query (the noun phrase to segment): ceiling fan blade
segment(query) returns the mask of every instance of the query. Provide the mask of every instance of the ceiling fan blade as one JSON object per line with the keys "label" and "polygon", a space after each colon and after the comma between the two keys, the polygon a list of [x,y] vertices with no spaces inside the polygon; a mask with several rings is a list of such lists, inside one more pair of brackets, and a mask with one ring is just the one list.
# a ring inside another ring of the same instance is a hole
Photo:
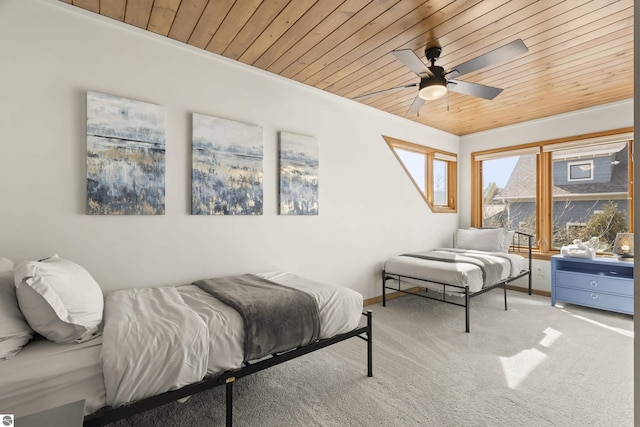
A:
{"label": "ceiling fan blade", "polygon": [[420,110],[426,101],[418,96],[417,95],[409,109],[405,115],[406,116],[410,116],[415,114],[418,115]]}
{"label": "ceiling fan blade", "polygon": [[413,87],[417,87],[419,83],[413,83],[415,84],[411,84],[403,86],[391,88],[366,94],[355,97],[352,99],[358,101],[382,94],[387,93],[393,92]]}
{"label": "ceiling fan blade", "polygon": [[518,39],[477,57],[451,68],[447,73],[447,78],[451,79],[493,65],[509,60],[527,52],[529,50],[521,39]]}
{"label": "ceiling fan blade", "polygon": [[479,84],[462,81],[452,81],[448,81],[447,88],[451,91],[481,98],[489,100],[493,99],[501,93],[504,89]]}
{"label": "ceiling fan blade", "polygon": [[429,76],[434,76],[427,67],[418,57],[411,49],[404,49],[402,50],[396,50],[392,51],[393,55],[399,60],[406,66],[419,76],[426,74]]}

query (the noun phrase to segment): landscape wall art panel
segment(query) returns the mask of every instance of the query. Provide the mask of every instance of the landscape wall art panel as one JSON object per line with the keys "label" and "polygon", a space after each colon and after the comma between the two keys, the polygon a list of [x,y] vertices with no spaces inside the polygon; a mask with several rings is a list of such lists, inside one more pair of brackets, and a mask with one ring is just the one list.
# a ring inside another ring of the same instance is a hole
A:
{"label": "landscape wall art panel", "polygon": [[164,108],[160,106],[96,92],[87,92],[87,197],[86,210],[87,214],[139,214],[150,215],[165,214],[165,141]]}
{"label": "landscape wall art panel", "polygon": [[318,187],[319,183],[319,156],[318,143],[314,137],[284,132],[280,132],[280,215],[318,215],[319,209]]}
{"label": "landscape wall art panel", "polygon": [[263,210],[263,131],[261,126],[194,113],[193,118],[192,155],[192,214],[199,215],[261,215]]}

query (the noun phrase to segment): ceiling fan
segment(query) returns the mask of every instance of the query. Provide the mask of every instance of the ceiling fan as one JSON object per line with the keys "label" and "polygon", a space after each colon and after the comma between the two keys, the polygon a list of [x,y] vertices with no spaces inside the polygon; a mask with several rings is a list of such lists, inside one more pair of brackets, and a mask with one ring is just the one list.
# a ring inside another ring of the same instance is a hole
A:
{"label": "ceiling fan", "polygon": [[436,60],[441,56],[442,48],[437,46],[425,48],[425,55],[431,66],[427,67],[411,49],[396,50],[392,52],[401,62],[420,77],[420,82],[366,94],[354,98],[354,100],[362,100],[374,96],[413,87],[419,87],[418,95],[405,115],[417,114],[426,101],[438,99],[446,94],[448,90],[489,100],[493,99],[503,91],[502,89],[475,83],[453,80],[458,77],[495,64],[509,60],[529,51],[527,47],[520,38],[509,43],[445,71],[443,67],[435,65]]}

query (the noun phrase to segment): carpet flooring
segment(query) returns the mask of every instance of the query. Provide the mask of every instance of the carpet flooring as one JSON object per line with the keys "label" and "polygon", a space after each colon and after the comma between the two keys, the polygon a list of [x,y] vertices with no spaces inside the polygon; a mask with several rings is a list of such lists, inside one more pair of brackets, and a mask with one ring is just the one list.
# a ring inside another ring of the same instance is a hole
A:
{"label": "carpet flooring", "polygon": [[[550,307],[550,298],[509,291],[509,310],[504,312],[502,290],[495,290],[471,299],[471,333],[464,333],[464,310],[458,307],[410,296],[389,300],[386,307],[375,305],[366,308],[373,310],[374,377],[366,377],[366,342],[352,339],[238,380],[234,388],[234,426],[633,426],[633,317],[570,305]],[[110,425],[114,427],[137,426],[222,426],[225,421],[224,387],[191,396],[185,403],[172,403]]]}

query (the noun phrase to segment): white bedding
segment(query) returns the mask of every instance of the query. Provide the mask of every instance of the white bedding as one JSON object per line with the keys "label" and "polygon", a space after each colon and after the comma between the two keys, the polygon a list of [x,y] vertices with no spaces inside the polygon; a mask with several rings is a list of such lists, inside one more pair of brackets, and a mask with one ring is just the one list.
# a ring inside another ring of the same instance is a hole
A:
{"label": "white bedding", "polygon": [[[207,374],[214,374],[226,370],[240,368],[244,357],[244,336],[242,319],[238,313],[198,287],[191,285],[174,288],[162,288],[130,289],[107,294],[105,306],[105,323],[101,359],[105,380],[107,405],[119,406],[199,381]],[[363,303],[361,294],[347,288],[315,282],[287,272],[276,272],[258,275],[267,280],[304,291],[315,299],[319,308],[320,326],[320,339],[355,329],[360,321]],[[121,318],[117,324],[110,319]]]}
{"label": "white bedding", "polygon": [[[189,285],[176,288],[184,300],[208,325],[210,340],[207,374],[212,375],[228,370],[240,368],[243,361],[244,335],[243,322],[239,313],[197,286]],[[287,272],[270,272],[256,275],[278,284],[298,289],[314,297],[319,308],[320,326],[320,339],[328,338],[355,329],[359,324],[363,308],[363,300],[362,295],[348,288],[312,280]]]}
{"label": "white bedding", "polygon": [[313,296],[318,304],[320,320],[320,339],[328,338],[343,333],[349,332],[357,327],[361,318],[363,307],[363,296],[357,292],[345,287],[304,278],[288,272],[272,272],[257,275],[263,278],[284,286],[296,288]]}
{"label": "white bedding", "polygon": [[[157,288],[152,299],[143,304],[125,296],[149,292],[141,289],[130,289],[114,300],[121,304],[128,304],[135,316],[130,317],[130,333],[139,341],[139,351],[124,355],[135,379],[142,372],[143,383],[131,382],[123,377],[120,385],[112,377],[105,382],[115,391],[108,401],[104,379],[108,376],[99,358],[111,358],[115,352],[103,350],[107,348],[106,340],[121,339],[122,334],[115,337],[104,336],[79,344],[57,344],[43,339],[30,342],[16,357],[0,362],[0,412],[22,416],[81,399],[86,399],[85,414],[90,414],[108,404],[117,405],[184,385],[185,381],[199,380],[207,374],[213,375],[226,370],[240,368],[243,360],[244,333],[241,315],[195,285],[188,285],[172,288]],[[320,317],[320,339],[354,330],[360,322],[363,305],[362,295],[350,289],[311,280],[286,272],[259,273],[259,277],[302,290],[313,296],[318,304]],[[173,334],[174,330],[185,331],[185,324],[180,319],[185,312],[192,328],[207,330],[206,340],[200,333],[181,334],[194,339],[167,339],[163,346],[163,337]],[[165,331],[145,330],[145,325],[137,320],[158,314],[166,317]],[[109,345],[117,352],[124,352],[119,343]],[[170,359],[173,368],[163,362]],[[207,344],[206,349],[200,347],[205,340]],[[189,348],[194,351],[182,351]]]}
{"label": "white bedding", "polygon": [[103,338],[99,337],[83,343],[59,344],[43,339],[31,341],[13,358],[0,361],[0,413],[13,414],[18,417],[51,408],[82,399],[86,399],[85,414],[92,413],[105,405],[105,391],[99,357]]}
{"label": "white bedding", "polygon": [[109,293],[105,299],[103,343],[100,355],[106,392],[106,401],[108,406],[118,406],[200,381],[206,375],[210,342],[208,327],[200,316],[184,302],[177,289],[173,287],[131,289]]}
{"label": "white bedding", "polygon": [[[416,278],[423,280],[401,279],[405,282],[422,287],[426,287],[442,292],[443,286],[436,283],[443,283],[461,286],[469,286],[470,294],[494,283],[484,283],[483,272],[479,267],[473,264],[461,262],[456,263],[431,260],[410,256],[399,255],[390,257],[385,263],[384,268],[386,273]],[[520,255],[501,252],[490,252],[462,249],[440,248],[433,251],[416,252],[417,255],[440,252],[446,254],[454,253],[462,256],[469,255],[476,257],[481,256],[485,259],[500,266],[500,281],[505,280],[516,275],[526,267],[526,259]],[[448,292],[455,295],[457,292]]]}

